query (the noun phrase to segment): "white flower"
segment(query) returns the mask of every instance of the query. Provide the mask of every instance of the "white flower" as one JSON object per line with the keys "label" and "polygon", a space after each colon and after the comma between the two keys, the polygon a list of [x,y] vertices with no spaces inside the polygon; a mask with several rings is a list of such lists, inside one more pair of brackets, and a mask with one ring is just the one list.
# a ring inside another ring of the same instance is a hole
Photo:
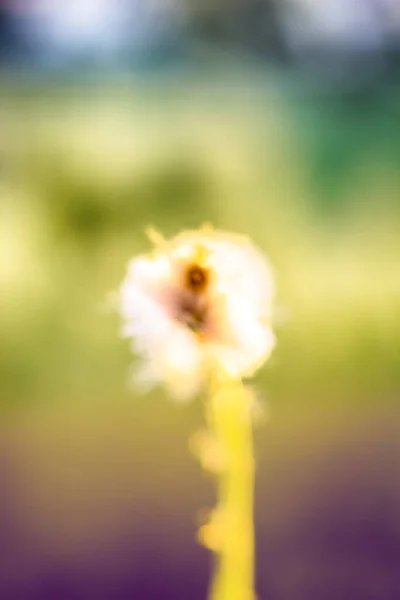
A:
{"label": "white flower", "polygon": [[120,291],[120,308],[124,321],[123,334],[132,339],[132,350],[142,355],[144,359],[139,377],[148,384],[163,383],[175,397],[186,398],[195,395],[211,376],[236,379],[251,376],[269,356],[276,342],[271,327],[272,302],[274,289],[271,269],[263,255],[245,238],[226,233],[203,229],[182,234],[168,242],[161,241],[150,256],[139,256],[130,262],[127,274]]}

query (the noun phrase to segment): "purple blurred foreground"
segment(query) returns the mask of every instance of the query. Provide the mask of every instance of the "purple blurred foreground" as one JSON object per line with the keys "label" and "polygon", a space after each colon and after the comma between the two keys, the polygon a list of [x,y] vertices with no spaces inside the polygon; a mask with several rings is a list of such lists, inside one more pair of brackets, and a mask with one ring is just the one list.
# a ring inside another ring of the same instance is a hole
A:
{"label": "purple blurred foreground", "polygon": [[[194,542],[194,516],[201,507],[212,504],[212,487],[200,473],[194,460],[185,450],[184,411],[152,452],[140,441],[134,441],[130,458],[125,452],[128,439],[116,443],[116,452],[105,459],[89,440],[84,451],[74,443],[78,424],[72,423],[64,429],[64,439],[55,443],[53,434],[42,430],[29,437],[11,426],[3,437],[1,472],[2,487],[0,524],[2,534],[0,542],[0,597],[5,600],[60,600],[205,599],[210,565],[208,553]],[[334,430],[317,442],[311,425],[303,427],[292,443],[296,450],[292,455],[281,452],[286,441],[272,419],[267,431],[258,432],[259,464],[256,508],[258,591],[262,600],[398,600],[400,596],[400,546],[399,419],[394,407],[387,406],[384,410],[373,410],[351,426],[339,417]],[[41,480],[45,463],[53,461],[52,453],[60,474]],[[99,436],[107,442],[119,433],[111,426]],[[156,480],[145,473],[157,466],[161,474]],[[147,424],[135,422],[135,430]],[[187,433],[194,424],[187,423]]]}

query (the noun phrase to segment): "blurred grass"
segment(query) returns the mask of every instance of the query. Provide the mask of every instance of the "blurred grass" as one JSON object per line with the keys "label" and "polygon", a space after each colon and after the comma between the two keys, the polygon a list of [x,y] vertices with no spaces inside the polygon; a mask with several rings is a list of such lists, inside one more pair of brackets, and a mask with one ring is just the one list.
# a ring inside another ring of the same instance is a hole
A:
{"label": "blurred grass", "polygon": [[132,394],[126,387],[130,358],[125,344],[118,339],[118,318],[104,310],[106,295],[118,285],[129,257],[148,248],[143,231],[150,222],[168,235],[210,220],[215,226],[248,234],[270,255],[277,272],[279,294],[277,316],[279,345],[268,368],[259,376],[259,386],[274,399],[318,399],[319,392],[368,400],[395,393],[400,381],[400,300],[399,179],[400,131],[393,123],[398,107],[390,90],[361,99],[353,93],[307,91],[302,87],[230,81],[201,82],[149,83],[140,85],[43,90],[30,94],[9,92],[0,120],[12,133],[9,145],[3,149],[4,165],[1,185],[0,262],[2,352],[0,362],[3,408],[9,410],[31,403],[72,401],[97,402],[112,397],[123,399]]}

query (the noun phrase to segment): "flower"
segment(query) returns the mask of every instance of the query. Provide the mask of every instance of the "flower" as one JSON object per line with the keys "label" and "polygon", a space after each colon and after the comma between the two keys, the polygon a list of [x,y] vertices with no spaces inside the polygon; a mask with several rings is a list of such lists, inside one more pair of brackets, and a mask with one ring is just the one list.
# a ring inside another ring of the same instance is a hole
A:
{"label": "flower", "polygon": [[120,310],[124,321],[123,335],[131,339],[133,352],[141,354],[143,359],[137,379],[148,384],[163,383],[175,398],[189,398],[196,394],[211,376],[234,379],[250,377],[270,355],[276,341],[271,328],[272,303],[274,290],[272,271],[266,259],[247,238],[205,228],[200,230],[184,232],[168,242],[157,236],[154,252],[135,258],[129,263],[127,274],[120,290]]}

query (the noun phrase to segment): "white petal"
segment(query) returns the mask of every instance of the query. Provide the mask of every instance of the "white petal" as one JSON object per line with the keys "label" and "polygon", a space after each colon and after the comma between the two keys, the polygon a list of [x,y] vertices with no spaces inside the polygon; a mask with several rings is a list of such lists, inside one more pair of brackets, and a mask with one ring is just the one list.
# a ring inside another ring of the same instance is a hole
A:
{"label": "white petal", "polygon": [[161,380],[165,383],[175,398],[180,399],[186,399],[196,394],[201,386],[203,378],[203,366],[204,364],[202,348],[193,333],[180,325],[175,327],[173,332],[164,346],[159,348],[158,354],[154,357],[156,368]]}
{"label": "white petal", "polygon": [[216,273],[217,289],[228,298],[236,299],[242,306],[246,310],[255,318],[261,315],[270,314],[273,295],[273,282],[272,271],[263,255],[248,243],[236,244],[225,241],[215,244],[215,252],[209,259]]}

